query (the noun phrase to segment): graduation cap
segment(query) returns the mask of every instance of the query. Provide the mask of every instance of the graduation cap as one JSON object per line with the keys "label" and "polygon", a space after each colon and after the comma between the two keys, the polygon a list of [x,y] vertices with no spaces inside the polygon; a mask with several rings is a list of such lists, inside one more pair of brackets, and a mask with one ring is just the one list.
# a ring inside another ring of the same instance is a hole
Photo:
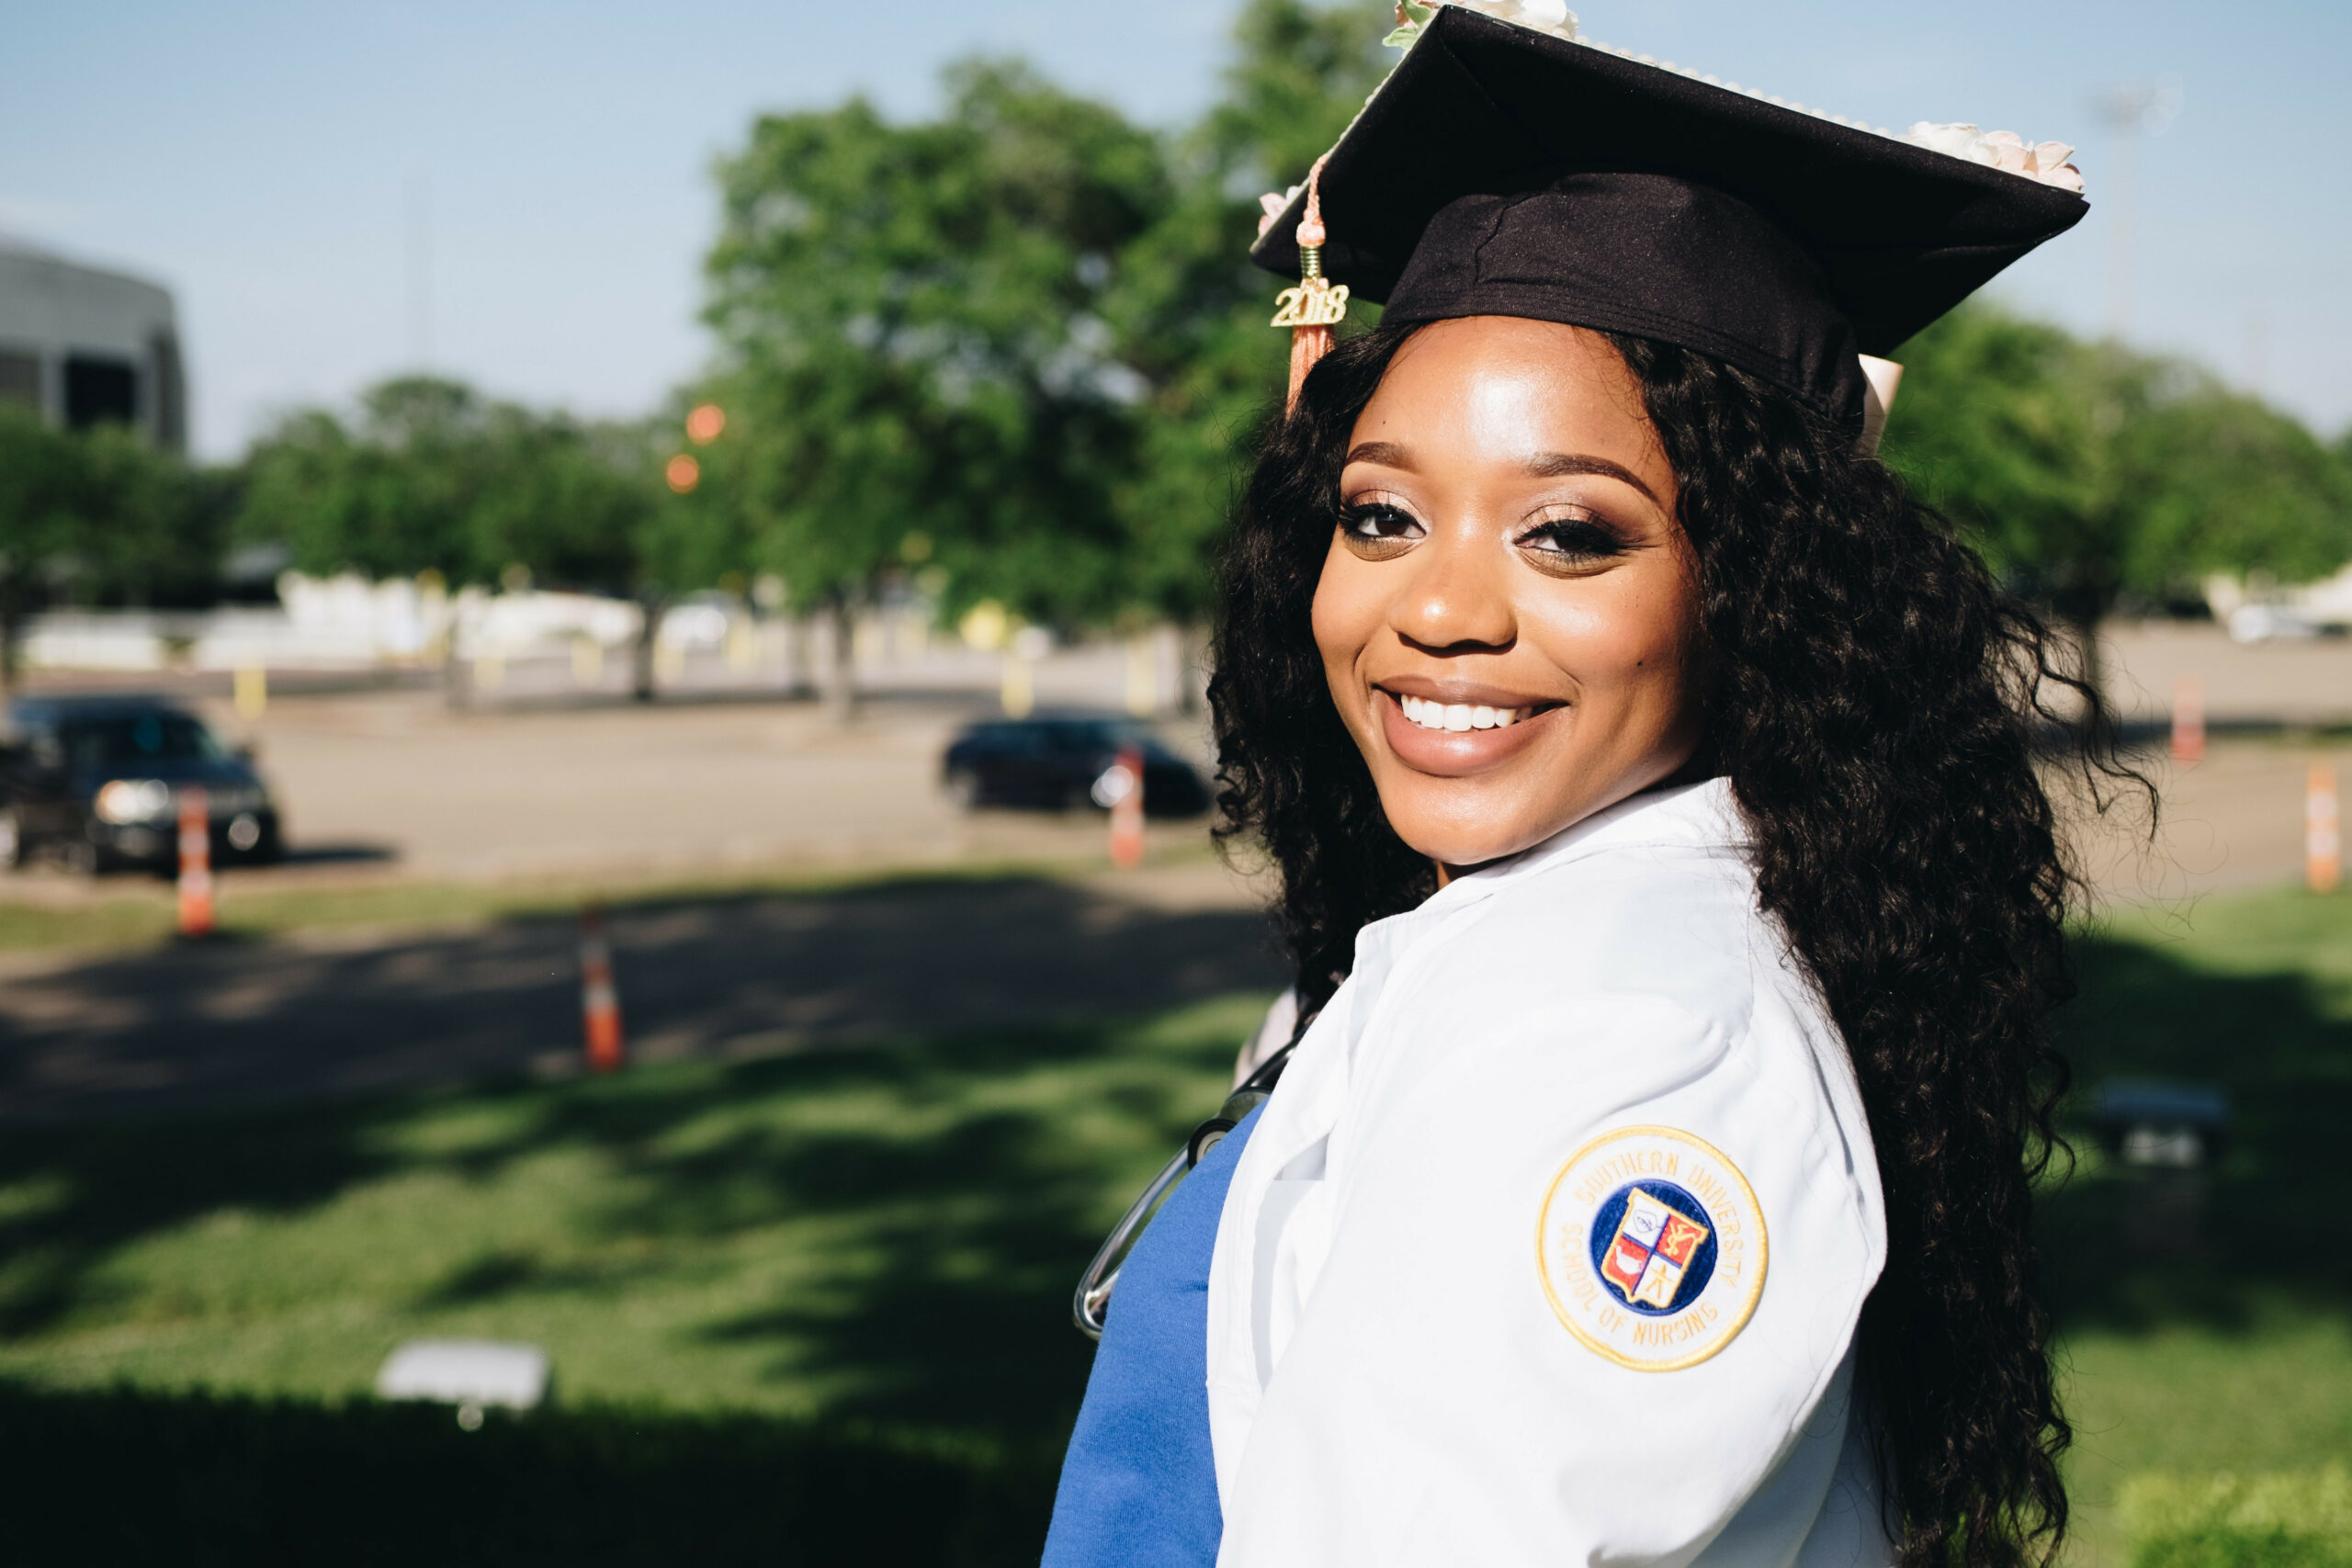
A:
{"label": "graduation cap", "polygon": [[[1279,325],[1334,320],[1337,293],[1385,304],[1385,321],[1409,323],[1498,313],[1629,333],[1698,350],[1784,389],[1821,413],[1860,430],[1881,420],[1892,389],[1874,398],[1861,358],[1885,355],[2037,245],[2074,226],[2087,210],[2064,147],[1976,134],[1973,127],[1917,127],[1908,141],[1460,6],[1443,4],[1419,28],[1403,60],[1251,250],[1257,265],[1304,278]],[[1294,387],[1315,351],[1294,354]]]}

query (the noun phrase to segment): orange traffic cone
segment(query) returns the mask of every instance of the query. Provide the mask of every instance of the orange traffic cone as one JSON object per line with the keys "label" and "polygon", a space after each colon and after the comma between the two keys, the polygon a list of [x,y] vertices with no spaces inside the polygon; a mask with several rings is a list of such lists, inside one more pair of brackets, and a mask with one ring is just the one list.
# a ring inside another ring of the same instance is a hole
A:
{"label": "orange traffic cone", "polygon": [[2176,761],[2185,766],[2192,766],[2202,761],[2206,747],[2206,734],[2201,682],[2194,676],[2183,676],[2176,683],[2172,713],[2171,754]]}
{"label": "orange traffic cone", "polygon": [[2332,893],[2340,884],[2342,873],[2342,851],[2337,779],[2333,762],[2314,760],[2308,769],[2306,798],[2306,884],[2313,893]]}
{"label": "orange traffic cone", "polygon": [[1110,789],[1110,854],[1114,864],[1125,869],[1138,865],[1144,858],[1144,759],[1139,747],[1126,747],[1120,751],[1113,771],[1114,779]]}
{"label": "orange traffic cone", "polygon": [[582,907],[581,951],[582,993],[585,1056],[591,1071],[602,1072],[616,1071],[624,1063],[624,1035],[603,910],[594,903]]}
{"label": "orange traffic cone", "polygon": [[215,898],[209,851],[210,823],[208,795],[201,786],[183,787],[178,795],[178,825],[177,929],[181,938],[194,940],[210,937],[215,930]]}

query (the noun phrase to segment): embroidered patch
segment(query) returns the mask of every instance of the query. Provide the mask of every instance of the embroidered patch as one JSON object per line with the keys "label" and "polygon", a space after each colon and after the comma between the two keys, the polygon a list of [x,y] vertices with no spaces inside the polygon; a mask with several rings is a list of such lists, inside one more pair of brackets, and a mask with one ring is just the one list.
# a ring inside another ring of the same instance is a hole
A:
{"label": "embroidered patch", "polygon": [[1562,1323],[1586,1346],[1622,1367],[1662,1372],[1695,1365],[1724,1348],[1744,1327],[1760,1296],[1767,1261],[1767,1236],[1760,1208],[1742,1174],[1719,1149],[1687,1133],[1658,1125],[1613,1130],[1588,1143],[1563,1166],[1544,1197],[1538,1230],[1539,1268],[1546,1295]]}

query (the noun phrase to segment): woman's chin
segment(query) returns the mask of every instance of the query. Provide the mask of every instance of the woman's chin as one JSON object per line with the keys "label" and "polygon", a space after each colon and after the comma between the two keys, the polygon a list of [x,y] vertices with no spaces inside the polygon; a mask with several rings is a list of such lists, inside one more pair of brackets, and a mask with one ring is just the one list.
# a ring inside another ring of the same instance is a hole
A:
{"label": "woman's chin", "polygon": [[1400,839],[1417,853],[1452,868],[1469,869],[1517,854],[1550,838],[1568,823],[1551,821],[1551,814],[1512,797],[1514,793],[1425,776],[1399,779],[1382,792],[1384,810]]}
{"label": "woman's chin", "polygon": [[1607,766],[1605,760],[1563,756],[1548,748],[1521,754],[1515,762],[1460,776],[1434,773],[1410,767],[1392,752],[1374,765],[1374,781],[1391,829],[1415,852],[1458,870],[1473,868],[1532,849],[1579,822],[1660,782],[1662,764],[1627,769]]}

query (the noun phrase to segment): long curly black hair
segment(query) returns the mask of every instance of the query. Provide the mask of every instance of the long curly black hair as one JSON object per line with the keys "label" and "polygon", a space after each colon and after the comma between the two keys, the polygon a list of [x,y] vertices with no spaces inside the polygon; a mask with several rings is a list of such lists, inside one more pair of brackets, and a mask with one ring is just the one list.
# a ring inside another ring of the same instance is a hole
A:
{"label": "long curly black hair", "polygon": [[[1905,1564],[2003,1568],[2054,1556],[2068,1514],[2057,1459],[2071,1438],[2055,1394],[2029,1229],[2030,1187],[2057,1148],[2050,1120],[2067,1071],[2043,1033],[2045,1014],[2071,995],[2062,928],[2078,888],[2033,758],[2038,734],[2064,725],[2092,783],[2132,777],[2115,761],[2098,697],[2075,678],[2070,649],[1998,584],[1948,525],[1839,428],[1771,386],[1705,355],[1636,337],[1609,335],[1639,383],[1679,487],[1679,520],[1694,548],[1712,686],[1700,770],[1727,778],[1750,830],[1759,897],[1806,964],[1852,1055],[1876,1145],[1887,1208],[1888,1263],[1861,1315],[1859,1364],[1877,1419],[1883,1488]],[[1410,329],[1381,327],[1340,345],[1310,375],[1295,412],[1271,429],[1244,494],[1226,561],[1211,699],[1220,752],[1219,797],[1227,841],[1256,840],[1281,875],[1276,923],[1295,964],[1304,1010],[1317,1009],[1344,976],[1362,925],[1415,906],[1434,888],[1434,868],[1389,829],[1369,773],[1329,699],[1309,611],[1338,512],[1340,475],[1349,434]]]}

